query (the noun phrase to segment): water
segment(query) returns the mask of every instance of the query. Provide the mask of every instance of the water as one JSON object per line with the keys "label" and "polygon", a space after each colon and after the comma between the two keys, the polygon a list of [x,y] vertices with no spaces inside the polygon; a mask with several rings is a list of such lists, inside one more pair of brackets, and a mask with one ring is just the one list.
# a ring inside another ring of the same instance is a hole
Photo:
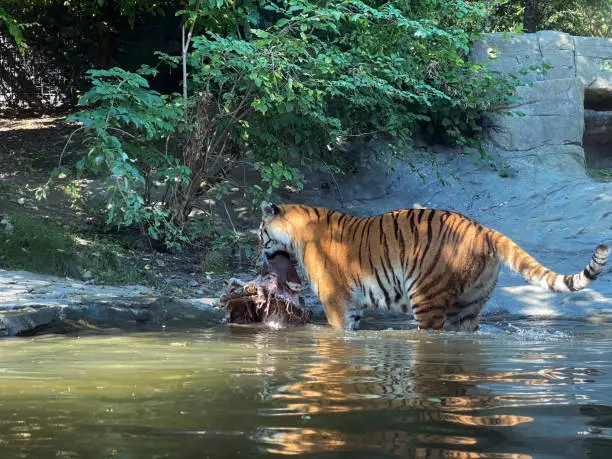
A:
{"label": "water", "polygon": [[[423,333],[412,330],[365,330],[354,333],[339,333],[318,325],[275,331],[260,328],[216,326],[197,332],[80,336],[52,336],[0,340],[0,458],[173,459],[302,456],[310,458],[397,458],[611,458],[612,452],[612,326],[560,321],[485,325],[478,334]],[[385,328],[387,324],[378,322],[369,328]]]}

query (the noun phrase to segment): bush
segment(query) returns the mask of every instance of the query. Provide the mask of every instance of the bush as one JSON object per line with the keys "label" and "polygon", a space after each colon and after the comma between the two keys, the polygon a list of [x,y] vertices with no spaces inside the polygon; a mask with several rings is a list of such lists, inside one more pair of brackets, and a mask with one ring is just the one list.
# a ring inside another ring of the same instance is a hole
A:
{"label": "bush", "polygon": [[482,11],[460,0],[423,2],[416,10],[411,2],[364,2],[352,0],[327,2],[325,6],[305,0],[291,0],[267,5],[264,11],[277,18],[269,28],[249,28],[249,38],[234,34],[222,35],[210,32],[195,37],[189,62],[194,79],[193,91],[214,99],[218,112],[236,114],[227,128],[232,140],[253,153],[256,162],[268,164],[320,153],[336,146],[339,138],[366,135],[403,139],[411,135],[420,123],[426,123],[441,131],[447,141],[464,143],[478,131],[476,124],[483,111],[495,104],[504,104],[512,86],[508,81],[487,74],[481,66],[473,66],[465,58],[485,15]]}
{"label": "bush", "polygon": [[[151,237],[164,239],[170,245],[186,241],[184,226],[196,198],[204,192],[219,198],[228,191],[227,176],[237,162],[248,160],[261,174],[261,184],[251,190],[256,201],[268,196],[285,183],[301,189],[304,168],[325,164],[334,159],[335,149],[347,139],[365,136],[392,139],[400,143],[426,124],[439,139],[464,145],[478,136],[481,112],[508,102],[512,89],[511,82],[487,73],[484,67],[467,63],[466,56],[485,16],[479,8],[461,0],[433,0],[429,2],[334,0],[322,4],[304,0],[290,0],[268,3],[262,8],[248,2],[236,9],[232,3],[221,0],[203,6],[200,0],[191,0],[196,9],[185,14],[204,29],[193,37],[187,59],[190,89],[187,100],[159,95],[150,89],[144,77],[153,73],[147,68],[136,74],[119,69],[90,71],[92,88],[80,101],[86,109],[70,119],[82,123],[92,147],[78,165],[80,170],[109,173],[113,182],[106,212],[109,225],[142,225]],[[153,182],[165,186],[165,192],[154,198],[151,194]],[[180,65],[181,58],[159,53],[167,64]],[[179,134],[181,142],[168,143],[169,137]]]}
{"label": "bush", "polygon": [[170,212],[164,205],[164,200],[154,195],[156,183],[166,187],[166,195],[171,194],[177,187],[189,185],[191,170],[166,148],[172,135],[185,128],[180,101],[163,96],[150,88],[145,76],[155,74],[154,70],[144,66],[136,74],[117,68],[106,70],[90,70],[87,75],[93,86],[78,102],[85,109],[69,117],[68,121],[80,123],[85,132],[86,144],[90,145],[87,152],[77,163],[77,171],[79,175],[90,173],[107,175],[110,179],[107,191],[107,202],[105,210],[107,224],[118,227],[122,226],[141,225],[148,235],[156,239],[162,237],[170,246],[185,241],[181,228],[170,217]]}

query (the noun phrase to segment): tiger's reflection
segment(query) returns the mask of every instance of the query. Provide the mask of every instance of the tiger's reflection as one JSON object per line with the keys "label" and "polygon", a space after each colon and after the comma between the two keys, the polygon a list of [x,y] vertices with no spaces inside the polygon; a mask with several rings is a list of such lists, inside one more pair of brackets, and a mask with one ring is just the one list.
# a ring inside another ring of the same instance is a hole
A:
{"label": "tiger's reflection", "polygon": [[[272,390],[271,398],[284,402],[274,414],[299,414],[307,426],[312,417],[341,420],[342,429],[310,427],[272,428],[261,429],[257,438],[266,444],[269,452],[289,455],[335,451],[355,451],[380,450],[393,455],[420,458],[452,457],[457,458],[526,458],[530,455],[476,452],[496,448],[486,448],[497,432],[481,432],[481,426],[514,426],[532,421],[531,417],[493,413],[490,409],[505,405],[504,401],[482,386],[482,381],[490,381],[506,375],[488,375],[487,362],[480,343],[475,339],[462,339],[457,349],[457,340],[421,334],[408,341],[405,335],[373,338],[332,335],[320,337],[315,355],[298,381]],[[401,423],[406,426],[405,430],[396,429]],[[350,411],[351,417],[343,416]],[[361,411],[365,416],[356,416]]]}

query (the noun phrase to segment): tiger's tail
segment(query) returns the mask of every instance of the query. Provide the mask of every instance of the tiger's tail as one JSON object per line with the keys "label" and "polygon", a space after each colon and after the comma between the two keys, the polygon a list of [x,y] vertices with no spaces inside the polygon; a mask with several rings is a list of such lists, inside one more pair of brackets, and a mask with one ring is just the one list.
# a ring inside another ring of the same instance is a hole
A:
{"label": "tiger's tail", "polygon": [[531,284],[555,292],[571,292],[581,290],[590,285],[602,272],[606,264],[610,250],[608,246],[602,245],[597,246],[591,259],[583,271],[572,275],[566,275],[558,274],[546,268],[509,238],[498,232],[493,232],[491,238],[498,257],[510,268],[522,276]]}

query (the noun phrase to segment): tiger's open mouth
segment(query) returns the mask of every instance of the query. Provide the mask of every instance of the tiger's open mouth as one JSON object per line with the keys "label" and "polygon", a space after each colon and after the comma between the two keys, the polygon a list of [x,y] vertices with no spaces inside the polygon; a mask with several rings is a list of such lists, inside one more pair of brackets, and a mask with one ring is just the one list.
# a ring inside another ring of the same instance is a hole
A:
{"label": "tiger's open mouth", "polygon": [[288,251],[284,250],[277,250],[268,255],[264,250],[263,254],[267,262],[271,262],[273,260],[278,256],[281,256],[287,258],[291,263],[295,264],[297,263],[297,259],[291,254]]}
{"label": "tiger's open mouth", "polygon": [[296,263],[292,261],[290,255],[285,251],[279,250],[270,256],[265,256],[263,270],[274,277],[280,289],[288,289],[290,292],[297,293],[302,289],[302,282],[296,268]]}

